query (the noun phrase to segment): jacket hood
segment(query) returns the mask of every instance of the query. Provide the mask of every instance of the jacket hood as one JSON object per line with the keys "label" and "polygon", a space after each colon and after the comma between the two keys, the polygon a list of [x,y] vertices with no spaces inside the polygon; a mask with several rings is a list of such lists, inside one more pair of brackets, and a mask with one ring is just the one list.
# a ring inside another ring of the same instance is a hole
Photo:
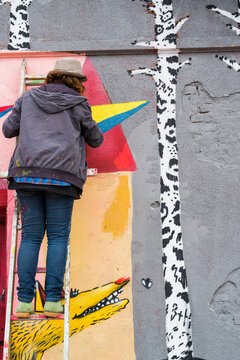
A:
{"label": "jacket hood", "polygon": [[56,113],[61,112],[65,110],[81,103],[87,100],[86,98],[76,93],[76,95],[74,94],[70,94],[58,92],[50,92],[41,90],[38,88],[34,88],[32,89],[31,89],[29,93],[30,93],[33,99],[42,110],[48,113]]}

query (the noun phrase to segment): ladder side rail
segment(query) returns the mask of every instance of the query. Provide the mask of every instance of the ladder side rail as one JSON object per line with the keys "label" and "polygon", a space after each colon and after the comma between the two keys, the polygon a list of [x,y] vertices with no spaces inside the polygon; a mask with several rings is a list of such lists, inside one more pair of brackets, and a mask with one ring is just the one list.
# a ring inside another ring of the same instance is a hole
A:
{"label": "ladder side rail", "polygon": [[[7,301],[5,321],[4,342],[3,356],[3,360],[7,360],[10,359],[11,335],[11,316],[13,304],[14,288],[14,273],[16,258],[16,252],[18,233],[18,221],[19,215],[18,208],[17,195],[14,191],[14,200],[15,204],[13,216],[12,230],[11,249],[9,265],[8,282]],[[26,59],[23,59],[21,67],[20,80],[19,96],[21,96],[26,89],[25,79],[26,71]],[[16,145],[18,142],[18,136],[16,139]]]}
{"label": "ladder side rail", "polygon": [[69,335],[70,337],[69,331],[70,319],[69,315],[70,297],[70,236],[68,241],[67,256],[66,266],[65,281],[65,292],[64,313],[64,343],[63,360],[68,360],[69,358]]}
{"label": "ladder side rail", "polygon": [[0,179],[7,179],[8,173],[7,171],[0,171]]}
{"label": "ladder side rail", "polygon": [[[67,257],[66,265],[65,280],[65,292],[64,313],[64,345],[63,356],[63,360],[69,360],[69,348],[70,328],[70,277],[70,257],[71,253],[70,240],[70,236],[68,240]],[[97,169],[95,168],[90,168],[92,169],[87,169],[87,175],[90,176],[96,176],[97,174]]]}
{"label": "ladder side rail", "polygon": [[26,73],[26,59],[23,59],[21,67],[20,80],[19,97],[26,91],[26,85],[25,81]]}
{"label": "ladder side rail", "polygon": [[17,197],[15,192],[15,205],[13,217],[12,229],[11,250],[9,264],[8,284],[7,297],[7,301],[5,321],[4,343],[3,356],[3,360],[7,360],[10,359],[10,343],[11,321],[11,317],[13,301],[14,291],[14,272],[16,257],[16,252],[18,232],[17,230],[18,222],[18,214]]}
{"label": "ladder side rail", "polygon": [[44,80],[46,79],[46,75],[25,75],[25,79],[28,80],[32,80],[30,79],[37,80]]}

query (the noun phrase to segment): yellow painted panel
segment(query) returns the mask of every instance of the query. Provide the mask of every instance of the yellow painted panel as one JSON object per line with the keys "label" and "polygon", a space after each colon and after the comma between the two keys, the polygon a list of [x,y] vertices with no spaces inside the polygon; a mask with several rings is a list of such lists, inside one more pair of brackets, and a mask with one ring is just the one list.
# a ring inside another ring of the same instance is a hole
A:
{"label": "yellow painted panel", "polygon": [[119,183],[116,189],[115,193],[115,197],[112,201],[111,205],[105,214],[102,231],[105,233],[112,233],[114,239],[123,235],[128,225],[128,217],[129,217],[128,213],[130,205],[130,194],[128,180],[128,176],[119,176]]}
{"label": "yellow painted panel", "polygon": [[119,114],[132,110],[141,105],[147,102],[145,101],[139,101],[135,102],[124,103],[112,104],[108,104],[104,105],[92,106],[92,116],[94,120],[98,123],[106,119]]}
{"label": "yellow painted panel", "polygon": [[[132,275],[131,252],[132,230],[132,210],[131,173],[127,172],[100,174],[96,177],[88,177],[81,200],[75,201],[72,223],[71,240],[71,287],[85,293],[81,294],[81,310],[93,305],[97,301],[106,296],[107,292],[118,286],[115,281],[123,277]],[[97,311],[95,317],[96,326],[89,326],[91,314],[81,319],[82,331],[77,333],[70,338],[70,360],[90,360],[94,359],[101,360],[135,360],[133,324],[131,280],[124,286],[123,291],[119,296],[119,302]],[[45,352],[44,360],[58,360],[62,355],[63,344],[58,344]],[[71,329],[78,327],[76,320],[72,320]],[[79,311],[72,307],[71,312]]]}

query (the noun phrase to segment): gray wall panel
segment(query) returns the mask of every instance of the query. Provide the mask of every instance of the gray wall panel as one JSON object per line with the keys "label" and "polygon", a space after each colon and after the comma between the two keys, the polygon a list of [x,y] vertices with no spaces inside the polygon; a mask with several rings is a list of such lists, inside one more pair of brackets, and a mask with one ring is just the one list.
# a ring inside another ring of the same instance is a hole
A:
{"label": "gray wall panel", "polygon": [[151,16],[143,16],[142,3],[123,0],[112,0],[110,5],[108,1],[93,1],[71,0],[67,1],[61,0],[56,0],[46,1],[43,3],[39,0],[35,0],[29,8],[30,15],[32,48],[34,50],[96,50],[133,48],[131,42],[135,39],[150,40],[154,35],[153,22]]}
{"label": "gray wall panel", "polygon": [[178,47],[184,48],[191,47],[195,48],[198,47],[213,47],[236,46],[240,46],[240,38],[231,30],[226,27],[226,24],[230,23],[236,26],[235,22],[212,11],[206,9],[206,5],[214,5],[221,9],[233,13],[238,11],[237,0],[173,0],[174,14],[176,19],[189,15],[190,19],[187,21],[179,32],[178,41]]}
{"label": "gray wall panel", "polygon": [[[71,0],[67,1],[61,0],[34,0],[28,8],[30,25],[31,50],[55,51],[131,49],[138,48],[131,44],[135,40],[141,41],[154,39],[154,17],[145,11],[140,0],[135,1],[123,0],[113,0],[109,1],[105,0],[95,1]],[[233,21],[206,9],[206,5],[213,4],[222,9],[231,12],[237,12],[237,0],[173,0],[175,19],[191,15],[189,19],[179,32],[178,47],[191,47],[240,46],[240,40],[235,33],[226,27],[229,22],[236,26]],[[0,41],[5,49],[8,36],[9,12],[10,7],[3,4],[0,8]]]}
{"label": "gray wall panel", "polygon": [[[236,145],[235,135],[239,133],[239,85],[238,74],[229,68],[212,54],[189,54],[192,58],[192,65],[185,67],[179,72],[177,90],[177,134],[179,150],[180,190],[181,199],[182,223],[185,255],[193,317],[193,337],[196,356],[213,360],[239,360],[239,331],[237,325],[226,323],[209,307],[217,289],[223,285],[228,274],[239,267],[239,185],[240,174],[239,169],[239,149]],[[141,75],[130,77],[126,71],[140,66],[153,67],[155,60],[155,55],[150,56],[134,56],[90,57],[94,64],[107,90],[112,102],[122,102],[142,100],[150,100],[150,104],[132,117],[124,122],[122,126],[138,168],[133,174],[133,243],[132,250],[133,272],[133,293],[135,344],[136,355],[138,360],[166,359],[164,334],[165,324],[165,316],[161,257],[160,214],[155,202],[159,200],[159,161],[157,145],[155,99],[155,86],[152,79]],[[148,277],[153,281],[153,287],[148,290],[142,286],[141,279]],[[232,53],[228,57],[238,59],[240,55]],[[217,145],[215,157],[213,150]],[[186,56],[182,56],[181,61],[185,60]]]}
{"label": "gray wall panel", "polygon": [[[193,316],[193,336],[196,354],[206,359],[221,360],[229,359],[239,360],[239,331],[238,326],[217,315],[211,308],[211,302],[217,289],[225,283],[228,274],[239,267],[239,255],[240,251],[239,234],[239,205],[240,155],[239,140],[236,146],[236,137],[240,134],[239,111],[240,92],[239,87],[239,74],[229,69],[213,55],[201,54],[196,55],[192,54],[192,66],[184,68],[180,73],[178,78],[177,115],[177,131],[179,151],[180,190],[182,209],[182,221],[186,262]],[[222,311],[230,312],[228,319],[231,318],[231,303],[235,300],[232,293],[226,291],[221,300],[224,304]],[[240,306],[236,304],[234,315],[240,314]],[[239,58],[235,53],[228,57]]]}
{"label": "gray wall panel", "polygon": [[7,4],[0,6],[0,50],[8,48],[7,47],[9,35],[9,14],[10,8],[8,4]]}
{"label": "gray wall panel", "polygon": [[[151,206],[155,201],[159,201],[159,159],[157,141],[155,100],[155,85],[151,78],[140,76],[130,77],[126,70],[136,68],[140,65],[153,66],[155,61],[155,56],[110,56],[106,57],[90,57],[103,83],[107,84],[106,89],[112,102],[123,102],[143,100],[149,100],[150,104],[123,123],[122,127],[135,160],[138,170],[132,173],[133,189],[133,228],[132,251],[133,277],[132,281],[133,293],[134,329],[136,359],[141,360],[149,359],[154,360],[166,358],[165,333],[165,322],[164,289],[162,275],[160,223],[160,216],[159,207]],[[142,278],[150,278],[154,284],[147,290],[141,283]]]}

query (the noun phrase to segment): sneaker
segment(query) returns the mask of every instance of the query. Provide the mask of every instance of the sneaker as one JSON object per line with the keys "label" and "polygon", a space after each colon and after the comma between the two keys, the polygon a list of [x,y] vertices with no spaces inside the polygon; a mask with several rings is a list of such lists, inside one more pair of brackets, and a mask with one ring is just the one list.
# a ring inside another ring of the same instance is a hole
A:
{"label": "sneaker", "polygon": [[32,314],[34,313],[33,308],[33,307],[32,303],[28,303],[22,302],[19,301],[16,311],[16,317],[21,318],[27,318]]}
{"label": "sneaker", "polygon": [[64,308],[60,301],[56,302],[52,302],[48,301],[50,302],[46,302],[44,306],[44,312],[43,314],[48,317],[57,317],[64,312]]}

